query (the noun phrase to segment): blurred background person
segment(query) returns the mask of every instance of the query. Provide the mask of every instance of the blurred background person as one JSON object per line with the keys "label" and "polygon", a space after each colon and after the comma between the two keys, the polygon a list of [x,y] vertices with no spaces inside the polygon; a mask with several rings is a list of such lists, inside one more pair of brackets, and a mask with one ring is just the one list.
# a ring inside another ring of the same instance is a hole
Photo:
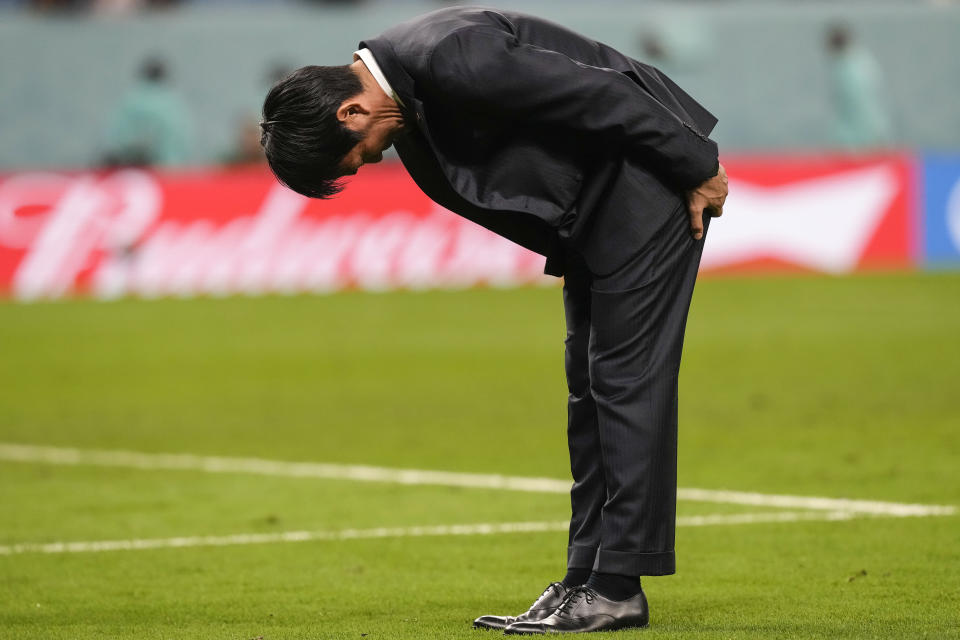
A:
{"label": "blurred background person", "polygon": [[[264,89],[268,91],[272,86],[284,78],[295,70],[297,66],[286,60],[274,60],[270,62],[264,75]],[[258,100],[256,111],[259,112],[261,106]]]}
{"label": "blurred background person", "polygon": [[696,74],[709,67],[713,60],[713,34],[704,22],[695,16],[685,15],[669,20],[653,21],[637,33],[635,49],[640,60],[653,65],[667,73],[680,74]]}
{"label": "blurred background person", "polygon": [[828,28],[826,38],[834,115],[832,137],[841,146],[848,149],[860,149],[891,146],[893,142],[893,128],[881,68],[869,51],[854,42],[853,33],[845,24],[834,24]]}
{"label": "blurred background person", "polygon": [[40,11],[56,11],[75,10],[84,8],[85,3],[75,0],[33,0],[30,3],[31,8]]}
{"label": "blurred background person", "polygon": [[91,3],[92,10],[98,13],[111,14],[124,14],[147,10],[161,10],[175,7],[180,4],[179,0],[93,0]]}
{"label": "blurred background person", "polygon": [[[261,115],[261,104],[259,100],[249,110],[235,118],[231,146],[218,158],[221,164],[227,166],[240,166],[265,163],[265,158],[260,141],[262,131],[259,123]],[[275,59],[268,64],[262,77],[262,93],[264,94],[275,84],[291,73],[296,67],[286,60]]]}
{"label": "blurred background person", "polygon": [[169,68],[162,58],[154,56],[145,60],[139,70],[137,82],[127,91],[113,115],[107,129],[103,162],[106,166],[171,166],[185,164],[189,159],[192,122],[188,106],[177,90],[169,84]]}
{"label": "blurred background person", "polygon": [[236,119],[233,146],[221,158],[221,164],[228,166],[241,166],[265,163],[265,156],[260,143],[261,131],[258,119],[244,116]]}

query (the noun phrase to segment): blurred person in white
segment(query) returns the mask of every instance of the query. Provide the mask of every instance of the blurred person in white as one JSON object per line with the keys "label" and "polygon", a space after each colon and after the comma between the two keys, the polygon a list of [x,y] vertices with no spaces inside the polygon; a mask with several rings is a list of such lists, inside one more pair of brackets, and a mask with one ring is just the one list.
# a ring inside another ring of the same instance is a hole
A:
{"label": "blurred person in white", "polygon": [[150,57],[141,65],[136,82],[123,96],[109,123],[105,138],[104,164],[110,166],[173,166],[185,164],[190,158],[190,141],[193,128],[190,112],[183,98],[168,82],[169,71],[166,62],[158,57]]}
{"label": "blurred person in white", "polygon": [[893,145],[893,128],[881,68],[869,51],[854,43],[852,31],[845,25],[835,24],[828,28],[826,40],[827,51],[830,57],[830,80],[832,87],[834,116],[832,137],[841,146],[848,149],[865,149],[887,147]]}

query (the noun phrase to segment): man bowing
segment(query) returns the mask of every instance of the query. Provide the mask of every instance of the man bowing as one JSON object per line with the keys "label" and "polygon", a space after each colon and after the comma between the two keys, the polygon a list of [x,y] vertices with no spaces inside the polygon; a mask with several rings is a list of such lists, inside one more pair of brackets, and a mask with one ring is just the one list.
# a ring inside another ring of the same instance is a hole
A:
{"label": "man bowing", "polygon": [[307,197],[330,198],[342,188],[341,178],[379,159],[392,144],[416,184],[436,203],[546,257],[546,273],[564,277],[563,296],[567,327],[565,362],[568,390],[568,440],[573,481],[566,576],[548,586],[527,612],[517,616],[481,616],[473,626],[516,634],[595,631],[647,626],[649,615],[639,576],[674,574],[677,437],[677,383],[686,318],[710,216],[721,215],[728,183],[714,142],[707,137],[717,120],[660,71],[548,21],[514,12],[455,6],[413,19],[361,43],[350,66],[301,68],[271,88],[263,104],[262,143],[271,168],[282,183]]}

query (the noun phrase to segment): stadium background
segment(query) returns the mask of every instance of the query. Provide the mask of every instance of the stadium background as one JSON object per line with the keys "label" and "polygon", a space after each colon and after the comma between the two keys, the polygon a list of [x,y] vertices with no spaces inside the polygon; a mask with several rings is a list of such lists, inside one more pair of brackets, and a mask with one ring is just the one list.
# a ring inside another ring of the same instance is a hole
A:
{"label": "stadium background", "polygon": [[[256,124],[261,98],[278,72],[305,64],[348,62],[357,40],[440,4],[423,2],[12,1],[0,1],[0,499],[0,624],[8,637],[389,638],[473,636],[467,622],[483,612],[519,612],[562,568],[565,460],[561,308],[557,280],[541,276],[542,260],[438,209],[415,189],[394,158],[362,171],[339,200],[312,203],[278,187],[256,154]],[[960,637],[960,541],[956,385],[960,372],[960,5],[942,2],[632,2],[516,2],[508,6],[548,17],[661,67],[721,118],[715,134],[732,181],[726,216],[712,225],[691,316],[681,381],[680,574],[648,582],[656,637]],[[847,30],[890,125],[874,139],[851,142],[842,129],[843,85],[826,40],[838,24]],[[162,64],[173,152],[123,154],[123,114],[149,64]]]}

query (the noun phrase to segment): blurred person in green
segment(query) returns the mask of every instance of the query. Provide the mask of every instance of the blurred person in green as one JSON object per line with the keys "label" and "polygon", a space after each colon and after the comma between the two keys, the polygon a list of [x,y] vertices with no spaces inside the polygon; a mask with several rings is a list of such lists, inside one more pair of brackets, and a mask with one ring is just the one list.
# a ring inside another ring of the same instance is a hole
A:
{"label": "blurred person in green", "polygon": [[189,142],[192,132],[192,123],[188,107],[177,91],[168,84],[168,67],[161,58],[151,57],[144,61],[139,71],[137,82],[126,92],[111,119],[106,132],[104,164],[108,166],[173,166],[185,164],[189,159]]}
{"label": "blurred person in green", "polygon": [[828,29],[826,43],[830,59],[830,76],[834,107],[833,139],[845,148],[852,149],[873,148],[890,146],[893,142],[893,129],[887,101],[882,73],[879,65],[870,53],[864,48],[853,44],[852,34],[848,27],[837,24]]}

